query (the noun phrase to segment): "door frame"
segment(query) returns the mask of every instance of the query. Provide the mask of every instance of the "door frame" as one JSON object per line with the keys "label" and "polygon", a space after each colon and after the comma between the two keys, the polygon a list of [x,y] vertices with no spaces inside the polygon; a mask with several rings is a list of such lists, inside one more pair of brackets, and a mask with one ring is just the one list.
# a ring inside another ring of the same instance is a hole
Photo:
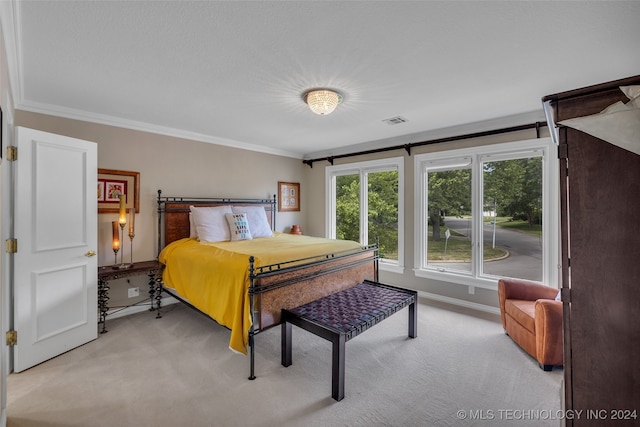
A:
{"label": "door frame", "polygon": [[[2,158],[0,158],[0,230],[3,245],[7,238],[12,238],[14,234],[13,224],[14,212],[13,182],[14,172],[14,164],[6,159],[6,147],[15,145],[13,140],[14,132],[12,108],[4,108],[3,112],[2,133]],[[13,256],[2,247],[2,255],[0,259],[0,322],[2,334],[13,329]],[[13,368],[13,361],[12,352],[6,343],[2,343],[0,353],[0,376],[1,380],[0,391],[0,408],[1,412],[0,427],[6,426],[7,420],[7,377]]]}

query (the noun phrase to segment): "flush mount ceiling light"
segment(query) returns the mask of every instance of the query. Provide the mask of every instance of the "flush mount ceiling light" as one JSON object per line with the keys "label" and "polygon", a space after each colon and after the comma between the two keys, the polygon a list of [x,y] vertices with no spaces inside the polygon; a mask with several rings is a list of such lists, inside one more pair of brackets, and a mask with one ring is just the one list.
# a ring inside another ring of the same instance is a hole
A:
{"label": "flush mount ceiling light", "polygon": [[341,103],[343,97],[338,93],[329,89],[317,89],[307,92],[304,96],[305,101],[313,112],[319,115],[327,115],[331,113],[336,109],[337,105]]}

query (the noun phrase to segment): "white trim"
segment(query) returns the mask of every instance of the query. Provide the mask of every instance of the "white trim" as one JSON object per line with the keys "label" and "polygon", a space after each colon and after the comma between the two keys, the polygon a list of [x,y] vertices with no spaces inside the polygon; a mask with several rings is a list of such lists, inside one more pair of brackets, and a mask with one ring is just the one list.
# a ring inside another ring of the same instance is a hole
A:
{"label": "white trim", "polygon": [[251,151],[300,159],[304,157],[300,154],[264,146],[260,146],[222,137],[213,137],[209,135],[173,128],[155,125],[139,121],[131,120],[113,116],[93,113],[72,109],[49,105],[23,101],[16,107],[22,110],[43,114],[105,125],[173,137],[208,143]]}
{"label": "white trim", "polygon": [[405,269],[404,267],[392,262],[383,259],[379,260],[379,270],[392,273],[403,274]]}
{"label": "white trim", "polygon": [[539,122],[545,122],[545,115],[543,109],[537,109],[532,111],[510,115],[492,119],[435,129],[427,131],[370,141],[365,142],[343,147],[334,148],[330,150],[321,150],[305,154],[305,159],[311,159],[335,156],[390,147],[397,147],[402,145],[455,137],[457,136],[482,132]]}
{"label": "white trim", "polygon": [[[371,173],[397,170],[398,178],[398,260],[383,260],[380,264],[381,270],[397,273],[404,273],[404,247],[405,231],[404,222],[405,208],[404,195],[405,191],[404,182],[404,157],[389,158],[325,167],[325,190],[326,198],[325,202],[326,210],[325,234],[326,238],[335,238],[336,223],[335,208],[335,181],[337,176],[350,175],[360,175],[360,212],[368,212],[368,200],[366,196],[367,182],[367,174]],[[360,215],[360,243],[365,245],[368,241],[368,228],[365,215]]]}
{"label": "white trim", "polygon": [[472,302],[455,298],[449,297],[444,296],[423,291],[418,291],[418,296],[424,298],[446,303],[479,311],[494,314],[500,314],[500,309],[497,307]]}
{"label": "white trim", "polygon": [[498,279],[491,279],[484,277],[475,277],[470,273],[453,271],[439,271],[435,269],[423,269],[415,268],[413,270],[416,277],[425,278],[463,285],[492,290],[496,290]]}
{"label": "white trim", "polygon": [[21,41],[21,21],[20,17],[21,11],[21,2],[11,1],[0,1],[0,13],[2,32],[4,40],[7,61],[8,77],[9,83],[14,100],[18,104],[23,98],[23,77],[21,72],[22,64],[22,54],[21,47],[23,44]]}
{"label": "white trim", "polygon": [[[0,162],[1,186],[0,192],[2,209],[0,213],[0,232],[3,241],[14,236],[14,214],[13,201],[14,193],[13,178],[14,162]],[[0,296],[0,302],[2,306],[0,310],[0,323],[4,332],[13,329],[14,322],[13,313],[13,255],[4,251],[1,257]],[[13,369],[13,348],[5,345],[0,351],[0,375],[1,379],[0,392],[0,401],[2,413],[1,425],[6,426],[7,388],[7,377]],[[7,148],[14,145],[13,105],[7,88],[2,93],[5,108],[1,132]]]}

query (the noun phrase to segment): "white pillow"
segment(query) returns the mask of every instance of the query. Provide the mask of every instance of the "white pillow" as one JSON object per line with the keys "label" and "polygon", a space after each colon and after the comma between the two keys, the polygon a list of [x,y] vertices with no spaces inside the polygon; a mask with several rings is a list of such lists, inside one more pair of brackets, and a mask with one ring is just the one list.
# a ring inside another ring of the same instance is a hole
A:
{"label": "white pillow", "polygon": [[[189,213],[189,217],[190,233],[189,238],[193,238],[198,239],[196,227],[194,222],[193,215],[190,211]],[[190,209],[194,207],[192,206],[190,206]]]}
{"label": "white pillow", "polygon": [[274,237],[268,221],[265,209],[261,206],[232,206],[232,213],[246,213],[252,237],[254,238],[265,237]]}
{"label": "white pillow", "polygon": [[195,227],[199,241],[212,242],[229,241],[231,237],[229,227],[225,217],[225,213],[232,213],[230,206],[202,207],[190,207]]}
{"label": "white pillow", "polygon": [[231,238],[232,241],[245,240],[251,240],[252,237],[246,213],[226,213],[225,216],[229,226]]}

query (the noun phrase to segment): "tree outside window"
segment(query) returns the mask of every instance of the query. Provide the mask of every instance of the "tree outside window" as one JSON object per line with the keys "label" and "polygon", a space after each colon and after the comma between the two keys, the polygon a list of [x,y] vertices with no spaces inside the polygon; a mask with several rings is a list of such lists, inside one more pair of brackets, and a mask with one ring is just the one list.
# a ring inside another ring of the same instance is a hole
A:
{"label": "tree outside window", "polygon": [[417,155],[415,160],[416,180],[416,201],[421,212],[417,227],[419,236],[416,242],[416,272],[417,276],[434,277],[469,284],[493,285],[496,277],[511,277],[553,284],[558,281],[552,266],[557,265],[557,214],[553,215],[557,205],[557,179],[554,151],[556,147],[547,139],[457,150],[427,155]]}
{"label": "tree outside window", "polygon": [[334,217],[333,226],[329,226],[329,235],[339,239],[352,240],[365,244],[379,244],[379,254],[383,262],[382,269],[385,262],[400,265],[402,258],[401,235],[402,225],[402,176],[400,171],[402,167],[402,157],[383,161],[365,162],[327,168],[332,183],[330,188],[329,217]]}

